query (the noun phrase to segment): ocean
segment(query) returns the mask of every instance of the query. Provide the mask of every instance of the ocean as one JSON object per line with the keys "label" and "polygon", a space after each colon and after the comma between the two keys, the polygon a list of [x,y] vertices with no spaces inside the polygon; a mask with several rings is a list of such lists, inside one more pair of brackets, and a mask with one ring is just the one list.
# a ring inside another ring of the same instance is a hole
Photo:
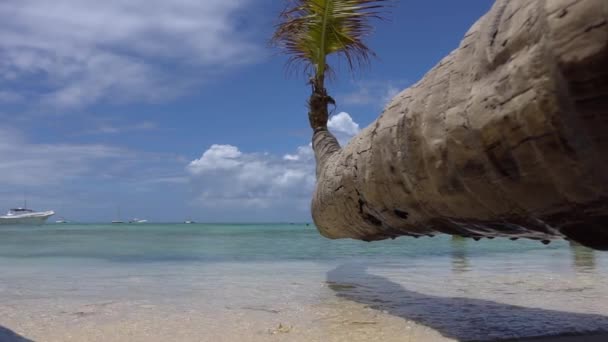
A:
{"label": "ocean", "polygon": [[429,238],[407,238],[369,243],[350,240],[327,240],[320,236],[312,225],[296,224],[64,224],[50,224],[42,227],[0,227],[0,340],[71,341],[401,341],[500,340],[569,334],[591,334],[608,332],[608,255],[558,240],[547,246],[535,241],[499,239],[476,241],[440,236]]}

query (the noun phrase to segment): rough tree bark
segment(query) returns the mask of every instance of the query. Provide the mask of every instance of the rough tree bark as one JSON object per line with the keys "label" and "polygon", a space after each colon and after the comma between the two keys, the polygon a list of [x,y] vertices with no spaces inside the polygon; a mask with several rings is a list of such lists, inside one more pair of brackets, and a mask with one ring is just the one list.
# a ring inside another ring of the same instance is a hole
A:
{"label": "rough tree bark", "polygon": [[417,83],[396,96],[379,118],[342,149],[326,129],[316,129],[312,139],[317,161],[317,185],[312,204],[314,222],[323,235],[330,238],[351,238],[372,241],[405,235],[420,236],[444,233],[474,238],[502,236],[543,240],[566,238],[597,249],[608,249],[608,0],[498,0],[489,12],[473,25],[457,49],[446,57]]}

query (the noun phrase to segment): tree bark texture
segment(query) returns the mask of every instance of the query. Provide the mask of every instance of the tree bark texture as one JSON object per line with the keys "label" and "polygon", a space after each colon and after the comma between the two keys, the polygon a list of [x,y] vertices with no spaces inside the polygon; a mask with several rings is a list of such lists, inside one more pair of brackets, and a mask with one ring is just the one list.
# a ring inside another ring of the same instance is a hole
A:
{"label": "tree bark texture", "polygon": [[467,32],[459,47],[443,59],[417,83],[396,96],[376,121],[362,131],[343,149],[326,129],[314,130],[313,145],[317,160],[317,185],[312,204],[314,222],[323,236],[331,238],[351,238],[372,241],[405,235],[420,236],[444,233],[474,238],[502,236],[543,240],[566,238],[597,249],[608,249],[608,0],[498,0],[490,11]]}

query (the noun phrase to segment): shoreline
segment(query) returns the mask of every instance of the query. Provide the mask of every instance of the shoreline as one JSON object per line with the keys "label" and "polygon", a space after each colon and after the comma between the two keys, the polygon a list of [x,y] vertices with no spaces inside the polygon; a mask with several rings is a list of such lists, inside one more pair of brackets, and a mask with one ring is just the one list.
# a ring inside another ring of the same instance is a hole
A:
{"label": "shoreline", "polygon": [[0,231],[0,326],[33,341],[55,342],[84,341],[217,341],[272,342],[276,341],[363,342],[534,341],[572,342],[583,339],[603,340],[606,336],[597,332],[608,328],[608,255],[561,244],[548,246],[497,240],[477,243],[452,241],[448,239],[399,239],[378,244],[325,240],[312,230],[273,226],[253,230],[249,227],[209,227],[202,229],[171,225],[139,230],[115,230],[106,226],[48,230],[38,232]]}

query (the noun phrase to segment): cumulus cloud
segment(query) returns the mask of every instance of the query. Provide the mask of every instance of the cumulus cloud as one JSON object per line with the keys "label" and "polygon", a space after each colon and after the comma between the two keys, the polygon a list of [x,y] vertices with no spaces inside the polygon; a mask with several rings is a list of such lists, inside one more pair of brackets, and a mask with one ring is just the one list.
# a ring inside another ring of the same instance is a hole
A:
{"label": "cumulus cloud", "polygon": [[213,144],[208,150],[203,153],[202,157],[191,162],[189,166],[190,171],[195,174],[200,174],[208,171],[229,170],[237,168],[243,161],[241,160],[242,154],[237,147],[229,145],[221,145]]}
{"label": "cumulus cloud", "polygon": [[[315,172],[314,155],[311,144],[300,146],[291,154],[280,156],[268,153],[247,153],[242,151],[236,146],[215,144],[208,148],[201,157],[190,162],[187,168],[195,189],[202,189],[198,199],[198,204],[205,207],[250,207],[275,210],[279,207],[296,207],[302,211],[307,211],[315,182]],[[337,136],[342,136],[344,142],[360,131],[358,125],[347,113],[341,113],[330,118],[328,126]]]}
{"label": "cumulus cloud", "polygon": [[331,117],[328,122],[328,127],[336,137],[342,146],[346,145],[350,139],[360,131],[360,127],[357,123],[353,121],[352,117],[348,113],[342,112],[338,114]]}
{"label": "cumulus cloud", "polygon": [[287,161],[291,161],[314,160],[314,153],[312,149],[312,144],[307,145],[298,147],[296,153],[294,154],[287,154],[283,156],[283,159]]}
{"label": "cumulus cloud", "polygon": [[200,158],[192,161],[187,168],[191,175],[196,187],[204,190],[199,198],[200,202],[204,206],[231,205],[267,208],[285,200],[296,200],[306,198],[310,193],[314,184],[314,175],[312,159],[312,154],[304,149],[289,158],[282,158],[266,153],[243,153],[238,147],[230,145],[212,145]]}
{"label": "cumulus cloud", "polygon": [[103,101],[156,101],[180,95],[190,87],[220,70],[253,61],[259,54],[258,48],[253,46],[247,32],[252,30],[243,27],[242,13],[252,0],[184,0],[176,1],[154,0],[54,0],[3,0],[0,4],[0,88],[0,98],[18,98],[1,89],[30,89],[45,104],[67,107],[80,106]]}

